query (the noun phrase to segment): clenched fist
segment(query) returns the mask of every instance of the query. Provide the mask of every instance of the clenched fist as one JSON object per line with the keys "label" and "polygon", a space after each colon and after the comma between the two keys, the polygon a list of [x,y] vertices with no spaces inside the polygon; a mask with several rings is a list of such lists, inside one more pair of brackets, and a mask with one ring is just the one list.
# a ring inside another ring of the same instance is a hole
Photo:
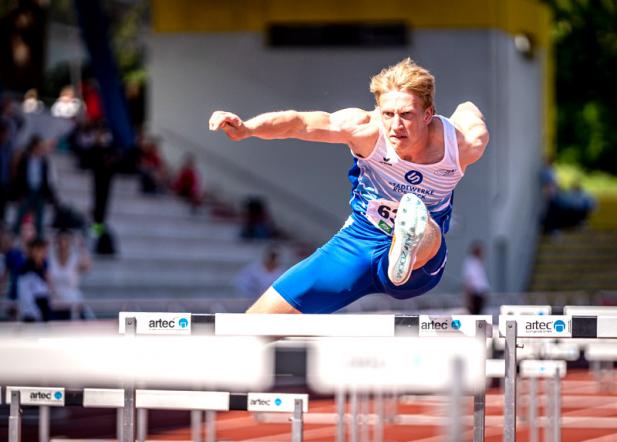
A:
{"label": "clenched fist", "polygon": [[249,131],[242,120],[236,115],[232,113],[223,111],[215,111],[211,116],[209,122],[209,129],[214,131],[222,129],[230,139],[236,141],[244,139],[249,136]]}

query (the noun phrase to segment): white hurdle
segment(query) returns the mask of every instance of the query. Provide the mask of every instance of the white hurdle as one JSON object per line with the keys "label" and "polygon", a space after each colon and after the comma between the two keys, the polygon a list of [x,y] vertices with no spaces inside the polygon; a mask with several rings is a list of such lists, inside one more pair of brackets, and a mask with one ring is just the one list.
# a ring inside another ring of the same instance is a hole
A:
{"label": "white hurdle", "polygon": [[[196,389],[264,390],[269,388],[274,370],[274,345],[260,340],[257,336],[290,336],[317,338],[311,344],[309,353],[312,362],[321,346],[335,345],[343,337],[362,343],[353,359],[337,363],[349,363],[360,376],[352,384],[344,383],[339,385],[353,392],[432,391],[448,391],[455,400],[463,394],[473,394],[481,406],[474,410],[474,441],[482,440],[484,432],[484,404],[486,340],[492,330],[487,324],[493,318],[467,316],[339,315],[194,315],[183,313],[148,314],[127,312],[122,314],[118,330],[126,336],[80,338],[66,335],[22,336],[18,338],[0,339],[0,358],[13,361],[0,369],[0,383],[7,385],[47,386],[62,385],[68,388],[96,387],[102,389],[121,389],[123,398],[122,441],[135,440],[136,411],[155,406],[151,403],[144,407],[144,391],[163,389],[181,390],[175,400],[189,402],[190,392]],[[292,420],[292,440],[302,441],[303,402],[295,399]],[[341,391],[333,385],[349,376],[328,383],[314,384],[315,374],[309,367],[311,385],[321,385],[329,392]],[[11,391],[11,408],[20,406],[21,392]],[[34,354],[42,356],[47,362],[44,368],[31,364]],[[449,441],[460,440],[463,432],[453,431],[450,425]],[[452,417],[460,423],[460,407],[453,405]],[[366,354],[373,339],[377,339],[372,356]],[[458,349],[466,348],[466,342],[481,353],[468,349],[461,353]],[[184,403],[183,407],[196,408],[190,403]],[[434,368],[439,364],[445,367],[440,371]],[[249,369],[254,370],[248,375],[242,371]],[[365,386],[368,380],[373,387]],[[441,351],[441,356],[432,356]]]}
{"label": "white hurdle", "polygon": [[[505,336],[506,340],[505,346],[506,352],[506,387],[504,405],[506,409],[505,424],[505,442],[516,441],[516,367],[515,363],[519,344],[518,338],[541,338],[586,340],[597,339],[617,339],[617,316],[595,316],[587,314],[582,316],[561,315],[513,316],[499,316],[499,329],[501,336]],[[552,436],[554,440],[559,440],[560,432],[556,432]],[[573,312],[569,308],[567,312]]]}

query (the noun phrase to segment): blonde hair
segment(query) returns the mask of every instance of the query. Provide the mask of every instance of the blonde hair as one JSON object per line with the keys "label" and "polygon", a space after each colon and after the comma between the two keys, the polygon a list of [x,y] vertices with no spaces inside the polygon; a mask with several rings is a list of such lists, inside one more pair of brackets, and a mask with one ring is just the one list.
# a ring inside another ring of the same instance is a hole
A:
{"label": "blonde hair", "polygon": [[389,91],[403,91],[416,93],[423,101],[424,107],[426,109],[433,106],[435,87],[435,78],[429,71],[421,67],[408,57],[395,65],[385,68],[378,74],[371,78],[370,87],[370,91],[374,94],[376,102],[379,106],[379,99],[382,94]]}

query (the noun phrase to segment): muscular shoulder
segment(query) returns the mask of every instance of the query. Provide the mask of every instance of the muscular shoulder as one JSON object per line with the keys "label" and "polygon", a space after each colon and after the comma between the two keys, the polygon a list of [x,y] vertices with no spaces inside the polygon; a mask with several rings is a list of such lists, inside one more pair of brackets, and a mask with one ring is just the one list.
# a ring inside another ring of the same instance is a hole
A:
{"label": "muscular shoulder", "polygon": [[365,110],[357,108],[347,108],[335,112],[331,114],[331,124],[339,129],[339,130],[351,133],[355,132],[371,122],[371,113]]}
{"label": "muscular shoulder", "polygon": [[336,126],[339,130],[347,135],[348,139],[348,144],[353,153],[363,157],[368,155],[374,146],[379,132],[379,126],[375,112],[356,108],[347,108],[331,114],[331,123]]}
{"label": "muscular shoulder", "polygon": [[455,111],[450,118],[455,126],[457,135],[457,141],[459,148],[460,163],[463,170],[469,165],[477,161],[482,157],[489,140],[489,133],[482,113],[472,102],[464,102],[457,106]]}

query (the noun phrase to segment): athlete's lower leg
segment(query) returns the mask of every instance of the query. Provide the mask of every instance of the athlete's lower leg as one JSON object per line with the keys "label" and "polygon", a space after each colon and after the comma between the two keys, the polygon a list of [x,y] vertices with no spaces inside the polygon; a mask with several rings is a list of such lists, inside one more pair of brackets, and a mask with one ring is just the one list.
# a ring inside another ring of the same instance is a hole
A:
{"label": "athlete's lower leg", "polygon": [[409,279],[413,270],[421,267],[437,253],[441,239],[439,227],[432,219],[423,202],[413,194],[407,194],[402,197],[397,213],[392,241],[388,257],[388,277],[392,283],[399,286],[405,284]]}

